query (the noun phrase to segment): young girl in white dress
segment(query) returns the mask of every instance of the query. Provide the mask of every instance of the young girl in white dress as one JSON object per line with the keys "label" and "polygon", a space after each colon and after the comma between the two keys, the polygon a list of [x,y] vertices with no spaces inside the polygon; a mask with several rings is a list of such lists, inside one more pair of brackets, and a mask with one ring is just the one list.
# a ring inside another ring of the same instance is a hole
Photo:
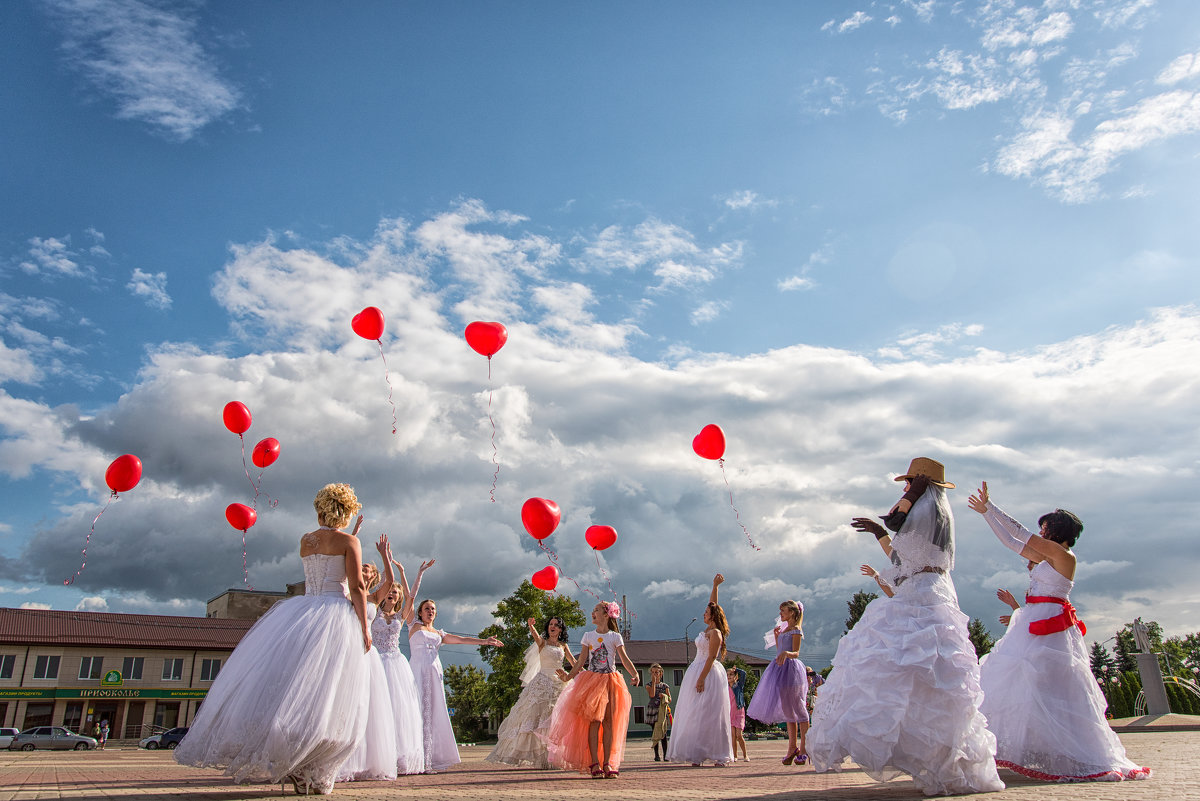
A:
{"label": "young girl in white dress", "polygon": [[314,500],[319,528],[300,537],[300,554],[305,572],[305,594],[278,602],[246,633],[214,682],[189,731],[173,755],[180,764],[221,768],[240,783],[292,781],[297,792],[330,793],[339,767],[354,750],[365,732],[369,693],[369,663],[363,654],[371,648],[361,567],[361,550],[357,535],[363,521],[360,515],[351,534],[341,531],[361,508],[352,488],[344,483],[324,486]]}
{"label": "young girl in white dress", "polygon": [[1039,518],[1040,534],[1033,534],[990,502],[986,481],[969,501],[971,508],[982,515],[1002,544],[1032,563],[1029,592],[1022,608],[1013,599],[1008,631],[987,656],[980,671],[985,700],[982,709],[997,740],[997,764],[1031,778],[1062,782],[1148,778],[1150,770],[1130,762],[1120,741],[1105,719],[1106,702],[1091,672],[1089,654],[1082,637],[1085,630],[1069,600],[1077,560],[1071,550],[1084,527],[1075,515],[1060,509]]}
{"label": "young girl in white dress", "polygon": [[525,668],[520,677],[524,689],[499,728],[497,745],[484,761],[520,766],[526,763],[542,770],[550,767],[546,739],[554,706],[566,685],[562,678],[564,659],[572,667],[575,661],[566,643],[567,631],[560,617],[550,617],[546,622],[543,634],[538,632],[533,618],[528,619],[527,624],[534,641],[525,652]]}
{"label": "young girl in white dress", "polygon": [[411,664],[420,703],[423,727],[424,772],[430,773],[442,770],[461,762],[447,706],[439,650],[442,644],[458,644],[504,646],[501,641],[493,637],[486,639],[450,634],[433,626],[438,611],[435,602],[425,598],[408,617]]}
{"label": "young girl in white dress", "polygon": [[599,602],[592,610],[592,621],[597,628],[582,635],[580,655],[566,679],[568,683],[554,709],[548,737],[550,761],[553,765],[590,774],[592,778],[616,778],[623,758],[632,698],[623,678],[616,667],[618,657],[628,672],[635,687],[639,682],[639,676],[627,653],[616,623],[621,611],[616,602]]}
{"label": "young girl in white dress", "polygon": [[807,742],[809,758],[816,771],[839,770],[848,756],[873,778],[886,781],[906,772],[926,795],[996,791],[1004,788],[995,767],[995,739],[978,707],[983,700],[977,659],[968,635],[969,620],[960,610],[950,573],[954,563],[954,525],[945,490],[955,486],[945,480],[944,466],[931,459],[917,458],[897,481],[906,480],[905,495],[884,520],[898,532],[893,540],[887,530],[867,518],[856,518],[853,527],[873,533],[892,562],[894,596],[870,602],[858,623],[839,641],[832,670],[817,698]]}
{"label": "young girl in white dress", "polygon": [[706,628],[696,637],[696,656],[685,672],[679,691],[672,733],[667,752],[668,760],[675,762],[689,762],[695,767],[709,760],[721,768],[733,761],[729,689],[724,667],[719,660],[724,658],[729,629],[723,610],[717,601],[719,585],[725,578],[718,573],[714,578],[709,601],[702,615]]}

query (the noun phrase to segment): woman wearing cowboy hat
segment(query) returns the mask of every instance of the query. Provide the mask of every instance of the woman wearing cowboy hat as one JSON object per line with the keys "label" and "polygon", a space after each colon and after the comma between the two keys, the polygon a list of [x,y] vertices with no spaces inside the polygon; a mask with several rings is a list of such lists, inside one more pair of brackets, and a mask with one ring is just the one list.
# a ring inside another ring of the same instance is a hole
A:
{"label": "woman wearing cowboy hat", "polygon": [[874,534],[892,563],[890,582],[895,596],[871,603],[857,624],[839,643],[831,671],[817,699],[807,749],[816,771],[839,770],[847,756],[881,782],[906,772],[927,795],[1003,790],[994,761],[996,742],[979,710],[982,700],[976,656],[968,635],[968,619],[960,610],[950,573],[954,563],[954,522],[945,492],[955,486],[946,480],[944,466],[931,458],[916,458],[896,481],[905,481],[905,494],[883,519],[896,535],[868,518],[855,518],[853,528]]}

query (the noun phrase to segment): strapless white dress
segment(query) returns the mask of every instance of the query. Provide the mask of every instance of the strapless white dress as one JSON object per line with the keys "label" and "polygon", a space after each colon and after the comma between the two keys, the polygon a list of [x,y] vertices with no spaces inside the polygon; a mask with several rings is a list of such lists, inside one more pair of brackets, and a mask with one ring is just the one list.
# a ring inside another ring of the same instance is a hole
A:
{"label": "strapless white dress", "polygon": [[520,766],[528,764],[536,768],[547,769],[550,765],[546,740],[555,704],[566,685],[557,675],[564,662],[564,648],[560,645],[545,645],[539,652],[535,643],[529,647],[534,653],[527,652],[527,665],[531,656],[536,659],[537,671],[524,686],[518,699],[499,727],[497,744],[484,761]]}
{"label": "strapless white dress", "polygon": [[[379,651],[373,646],[366,656],[370,671],[369,705],[364,738],[338,771],[337,781],[394,780],[397,776],[397,736],[390,692]],[[377,618],[377,605],[368,601],[366,605],[367,618],[372,622]]]}
{"label": "strapless white dress", "polygon": [[410,632],[410,662],[417,688],[423,723],[424,766],[426,771],[442,770],[461,761],[448,711],[443,680],[443,669],[439,654],[444,632],[439,630],[434,633],[413,626]]}
{"label": "strapless white dress", "polygon": [[403,621],[398,617],[389,622],[383,614],[376,616],[371,627],[373,643],[380,656],[389,691],[396,735],[396,767],[399,773],[408,774],[421,773],[424,769],[423,729],[420,705],[414,676],[408,660],[400,650],[400,638],[404,630]]}

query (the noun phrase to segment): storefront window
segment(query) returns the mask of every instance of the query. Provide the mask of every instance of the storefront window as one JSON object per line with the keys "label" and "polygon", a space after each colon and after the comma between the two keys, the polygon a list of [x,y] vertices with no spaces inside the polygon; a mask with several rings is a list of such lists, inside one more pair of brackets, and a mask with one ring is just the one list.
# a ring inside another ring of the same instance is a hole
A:
{"label": "storefront window", "polygon": [[179,702],[166,702],[158,701],[156,705],[154,716],[154,725],[160,727],[169,729],[177,726],[180,706]]}
{"label": "storefront window", "polygon": [[52,725],[53,703],[39,702],[29,702],[26,707],[24,721],[22,726],[22,730],[38,726],[47,726]]}
{"label": "storefront window", "polygon": [[83,718],[83,702],[67,702],[62,726],[79,733]]}

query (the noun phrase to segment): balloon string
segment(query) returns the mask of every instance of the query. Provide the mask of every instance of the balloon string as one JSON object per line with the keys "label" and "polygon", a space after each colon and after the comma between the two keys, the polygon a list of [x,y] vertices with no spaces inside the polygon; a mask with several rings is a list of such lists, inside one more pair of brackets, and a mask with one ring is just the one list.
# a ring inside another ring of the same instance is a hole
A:
{"label": "balloon string", "polygon": [[254,480],[250,475],[246,461],[245,444],[244,435],[238,434],[241,445],[241,455],[245,476],[255,492],[255,497],[259,496],[259,489]]}
{"label": "balloon string", "polygon": [[597,565],[600,571],[602,576],[605,580],[612,596],[616,601],[617,596],[611,582],[608,572],[600,562],[599,557],[599,551],[595,549],[593,550]]}
{"label": "balloon string", "polygon": [[85,544],[81,551],[81,564],[79,568],[73,576],[63,581],[64,586],[68,586],[72,585],[86,567],[87,551],[90,544],[90,540],[94,533],[96,524],[99,519],[113,501],[119,499],[118,494],[114,489],[105,505],[95,517],[92,522],[90,531],[85,540]]}
{"label": "balloon string", "polygon": [[564,572],[558,561],[558,555],[551,549],[545,546],[541,540],[537,540],[538,547],[544,551],[553,565],[558,569],[560,577],[569,580],[575,585],[577,589],[590,595],[597,600],[602,600],[599,596],[591,590],[582,586],[572,577]]}
{"label": "balloon string", "polygon": [[498,477],[500,466],[497,459],[498,451],[496,444],[496,427],[491,412],[493,393],[491,385],[491,358],[489,355],[488,360],[488,383],[489,387],[488,416],[492,431],[491,436],[491,442],[493,449],[492,463],[496,465],[490,495],[490,499],[492,503],[496,503],[495,493],[498,481]]}
{"label": "balloon string", "polygon": [[243,544],[243,559],[244,581],[248,590],[253,591],[254,587],[248,584],[248,572],[247,549],[246,535],[247,533],[246,529],[243,529],[242,546]]}
{"label": "balloon string", "polygon": [[385,380],[388,386],[388,401],[392,408],[392,415],[393,419],[392,434],[396,436],[397,430],[397,413],[396,406],[393,399],[393,388],[390,379],[389,371],[381,340],[376,340],[378,345],[385,369]]}
{"label": "balloon string", "polygon": [[259,472],[255,489],[255,496],[252,500],[251,507],[256,509],[256,504],[260,494],[268,500],[268,507],[275,508],[278,506],[279,500],[274,498],[264,491],[260,493],[260,489],[265,469]]}
{"label": "balloon string", "polygon": [[745,534],[750,546],[757,551],[761,551],[761,548],[755,544],[747,528],[740,520],[740,514],[736,506],[734,505],[732,492],[726,475],[724,469],[724,458],[718,460],[726,486],[729,491],[729,498],[731,507],[735,513],[735,518]]}

